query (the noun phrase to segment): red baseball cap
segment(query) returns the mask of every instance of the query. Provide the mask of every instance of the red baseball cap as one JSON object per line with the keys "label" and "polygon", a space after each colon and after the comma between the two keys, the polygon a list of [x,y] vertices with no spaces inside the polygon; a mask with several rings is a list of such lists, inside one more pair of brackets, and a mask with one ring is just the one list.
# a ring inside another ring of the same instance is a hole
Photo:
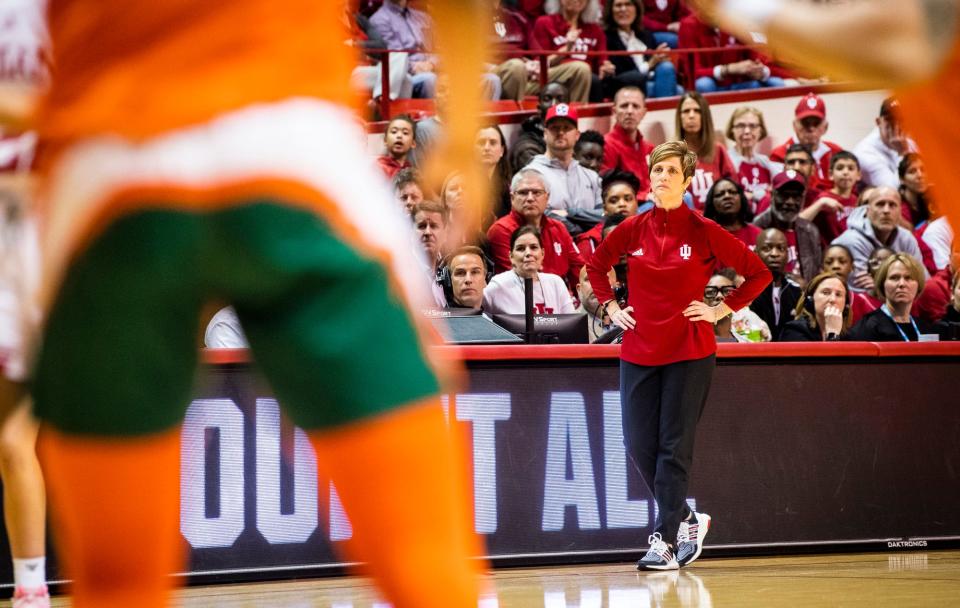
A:
{"label": "red baseball cap", "polygon": [[544,122],[547,126],[553,119],[562,118],[572,121],[576,127],[578,120],[578,115],[575,109],[571,106],[565,103],[561,103],[551,106],[548,110]]}
{"label": "red baseball cap", "polygon": [[813,93],[809,93],[801,99],[797,105],[795,111],[795,117],[801,120],[806,117],[815,116],[823,120],[826,118],[826,110],[824,101],[817,95]]}
{"label": "red baseball cap", "polygon": [[792,169],[788,169],[776,175],[772,181],[772,186],[773,190],[778,190],[788,184],[797,184],[806,189],[806,184],[803,175]]}

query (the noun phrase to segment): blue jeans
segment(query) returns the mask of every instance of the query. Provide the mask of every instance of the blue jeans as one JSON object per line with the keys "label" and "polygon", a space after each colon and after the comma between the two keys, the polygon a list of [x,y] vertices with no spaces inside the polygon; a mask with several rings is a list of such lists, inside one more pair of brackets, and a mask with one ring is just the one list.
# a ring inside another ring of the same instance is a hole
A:
{"label": "blue jeans", "polygon": [[665,61],[656,65],[652,73],[647,75],[646,88],[646,95],[651,98],[658,97],[665,97],[683,94],[683,89],[677,83],[676,69],[671,61]]}
{"label": "blue jeans", "polygon": [[785,84],[782,78],[772,76],[764,81],[745,81],[721,87],[717,83],[712,77],[701,77],[696,80],[695,85],[696,90],[701,93],[709,93],[721,91],[747,90],[751,89],[775,87],[781,87]]}
{"label": "blue jeans", "polygon": [[678,34],[673,32],[665,31],[660,32],[652,32],[653,37],[658,46],[663,43],[665,43],[672,49],[676,49],[678,45]]}
{"label": "blue jeans", "polygon": [[411,75],[411,79],[413,86],[413,98],[431,99],[435,97],[437,75],[432,72],[423,72]]}

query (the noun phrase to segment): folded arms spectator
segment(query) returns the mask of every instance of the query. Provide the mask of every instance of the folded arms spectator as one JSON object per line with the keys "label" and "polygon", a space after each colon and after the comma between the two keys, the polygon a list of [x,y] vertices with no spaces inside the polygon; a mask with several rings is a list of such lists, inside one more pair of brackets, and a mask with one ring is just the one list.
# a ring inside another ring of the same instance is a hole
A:
{"label": "folded arms spectator", "polygon": [[[652,33],[643,28],[643,7],[640,0],[606,0],[604,7],[604,22],[608,25],[605,33],[607,51],[629,51],[637,53],[632,55],[611,55],[610,60],[615,68],[615,74],[604,81],[606,85],[606,96],[611,96],[623,86],[635,86],[651,97],[664,97],[678,94],[676,69],[668,53],[669,45],[665,42],[657,42]],[[643,55],[643,51],[662,51],[651,55]]]}

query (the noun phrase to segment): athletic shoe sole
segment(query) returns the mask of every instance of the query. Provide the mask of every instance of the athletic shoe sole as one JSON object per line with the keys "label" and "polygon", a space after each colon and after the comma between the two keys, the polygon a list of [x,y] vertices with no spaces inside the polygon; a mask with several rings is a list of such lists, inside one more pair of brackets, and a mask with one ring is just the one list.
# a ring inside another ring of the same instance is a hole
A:
{"label": "athletic shoe sole", "polygon": [[638,562],[637,567],[637,571],[662,571],[679,570],[679,564],[675,560],[663,565],[646,564],[642,564]]}

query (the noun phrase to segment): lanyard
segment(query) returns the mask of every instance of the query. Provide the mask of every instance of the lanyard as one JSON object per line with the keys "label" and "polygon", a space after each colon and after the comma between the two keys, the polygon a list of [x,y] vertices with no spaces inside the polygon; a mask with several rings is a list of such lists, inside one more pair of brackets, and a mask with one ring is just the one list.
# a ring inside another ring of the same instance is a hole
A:
{"label": "lanyard", "polygon": [[[898,323],[893,319],[893,315],[885,303],[881,306],[881,310],[893,321],[895,326],[902,337],[904,341],[910,342],[908,337]],[[919,341],[920,332],[911,314],[909,318],[915,332]]]}

